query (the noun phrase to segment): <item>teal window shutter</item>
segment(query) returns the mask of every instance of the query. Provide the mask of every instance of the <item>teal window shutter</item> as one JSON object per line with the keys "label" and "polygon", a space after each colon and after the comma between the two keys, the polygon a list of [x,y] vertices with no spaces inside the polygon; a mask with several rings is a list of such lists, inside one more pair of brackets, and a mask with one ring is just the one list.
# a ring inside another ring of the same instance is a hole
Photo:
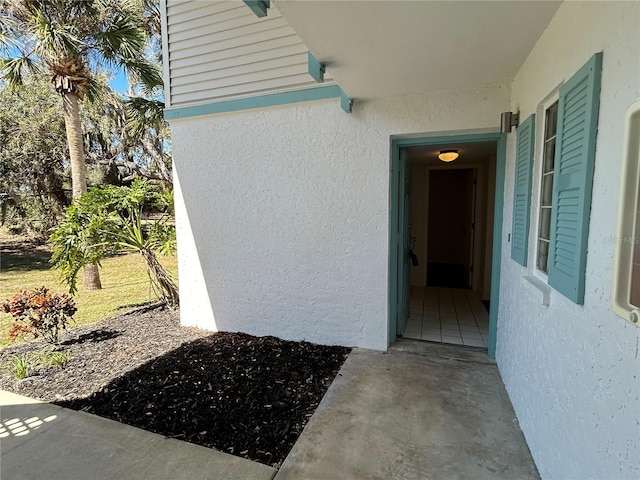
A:
{"label": "teal window shutter", "polygon": [[530,216],[532,172],[534,152],[535,128],[535,113],[520,124],[517,130],[516,163],[515,168],[513,214],[512,233],[511,258],[526,267],[527,261]]}
{"label": "teal window shutter", "polygon": [[602,53],[597,53],[571,78],[562,86],[559,93],[557,138],[555,158],[548,281],[551,286],[577,304],[584,304],[585,275],[596,139],[602,64]]}

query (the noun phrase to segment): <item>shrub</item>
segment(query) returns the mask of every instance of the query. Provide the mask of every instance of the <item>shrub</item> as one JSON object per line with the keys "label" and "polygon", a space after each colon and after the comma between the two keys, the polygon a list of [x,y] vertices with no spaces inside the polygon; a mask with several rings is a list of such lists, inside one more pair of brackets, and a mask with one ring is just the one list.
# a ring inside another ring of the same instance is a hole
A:
{"label": "shrub", "polygon": [[[73,203],[65,212],[65,218],[59,225],[50,238],[53,251],[51,261],[53,267],[59,270],[61,281],[69,287],[69,293],[73,294],[77,289],[77,273],[87,265],[98,264],[108,253],[135,252],[140,254],[145,262],[152,287],[160,299],[169,306],[177,306],[179,302],[178,288],[172,274],[163,267],[156,257],[156,252],[163,254],[173,254],[176,246],[175,226],[172,219],[170,203],[173,199],[168,195],[159,193],[152,184],[145,180],[137,179],[129,186],[118,187],[113,185],[104,185],[92,188]],[[166,211],[155,220],[144,220],[147,213],[159,211]]]}
{"label": "shrub", "polygon": [[61,295],[52,295],[48,289],[43,286],[32,291],[22,290],[17,293],[10,299],[4,302],[1,307],[4,312],[12,315],[15,321],[10,330],[9,337],[12,341],[32,334],[33,338],[43,337],[48,343],[57,344],[59,331],[66,329],[69,322],[73,320],[73,316],[77,310],[75,303],[72,298],[65,294]]}

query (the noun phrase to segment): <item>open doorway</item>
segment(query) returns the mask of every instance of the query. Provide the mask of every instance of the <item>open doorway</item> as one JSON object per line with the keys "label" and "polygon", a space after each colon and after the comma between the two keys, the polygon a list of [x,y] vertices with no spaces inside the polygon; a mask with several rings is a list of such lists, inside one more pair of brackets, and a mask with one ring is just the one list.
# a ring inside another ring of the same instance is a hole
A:
{"label": "open doorway", "polygon": [[[392,187],[397,184],[398,190],[392,188],[391,203],[392,223],[390,268],[394,274],[390,280],[391,301],[399,308],[389,308],[395,319],[390,318],[390,334],[422,340],[487,348],[492,356],[495,348],[495,329],[499,281],[500,249],[494,242],[494,234],[502,228],[502,179],[504,175],[504,137],[499,133],[447,137],[399,140],[393,156],[396,160],[392,174]],[[442,149],[457,149],[461,156],[452,163],[441,162],[436,155]]]}

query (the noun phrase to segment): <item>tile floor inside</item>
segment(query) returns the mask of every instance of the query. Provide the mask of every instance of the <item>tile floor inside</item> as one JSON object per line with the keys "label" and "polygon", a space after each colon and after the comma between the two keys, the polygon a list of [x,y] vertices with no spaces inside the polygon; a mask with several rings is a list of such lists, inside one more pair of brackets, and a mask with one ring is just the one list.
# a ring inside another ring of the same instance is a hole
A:
{"label": "tile floor inside", "polygon": [[471,290],[436,287],[411,287],[409,306],[409,316],[405,327],[404,338],[415,339],[452,344],[487,348],[489,331],[489,315],[478,293]]}

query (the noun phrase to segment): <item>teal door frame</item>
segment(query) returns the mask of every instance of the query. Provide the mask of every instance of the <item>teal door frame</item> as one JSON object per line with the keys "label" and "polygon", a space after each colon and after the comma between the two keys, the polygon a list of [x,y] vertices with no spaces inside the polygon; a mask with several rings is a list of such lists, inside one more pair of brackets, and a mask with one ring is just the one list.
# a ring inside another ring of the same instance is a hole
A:
{"label": "teal door frame", "polygon": [[493,239],[492,252],[488,355],[494,359],[496,350],[501,261],[501,250],[503,219],[505,167],[506,163],[506,134],[498,133],[474,133],[458,134],[454,132],[449,135],[391,139],[391,148],[389,210],[390,214],[389,245],[388,295],[389,299],[388,312],[388,344],[393,343],[397,336],[397,316],[402,314],[403,304],[402,296],[398,294],[397,282],[398,272],[402,271],[402,258],[398,253],[398,245],[401,240],[398,236],[400,229],[400,214],[402,210],[399,197],[401,187],[404,183],[406,172],[402,150],[407,147],[437,145],[441,146],[447,144],[456,145],[479,142],[497,142]]}
{"label": "teal door frame", "polygon": [[398,306],[394,311],[394,316],[388,320],[394,327],[396,336],[403,334],[406,320],[408,316],[410,285],[409,250],[410,232],[410,172],[408,163],[406,159],[405,150],[400,149],[398,159],[392,171],[391,181],[395,184],[395,196],[391,207],[395,207],[393,218],[391,239],[394,243],[390,245],[390,249],[393,253],[389,257],[394,259],[394,266],[389,273],[396,276],[389,281],[390,288],[390,303]]}

